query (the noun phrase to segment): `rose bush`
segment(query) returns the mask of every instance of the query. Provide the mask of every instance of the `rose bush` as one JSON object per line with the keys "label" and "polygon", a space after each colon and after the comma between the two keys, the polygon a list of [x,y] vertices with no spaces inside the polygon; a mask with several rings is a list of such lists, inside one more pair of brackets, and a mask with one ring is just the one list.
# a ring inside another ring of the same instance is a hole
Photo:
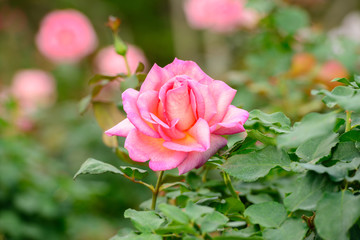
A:
{"label": "rose bush", "polygon": [[230,105],[235,95],[236,91],[222,81],[214,80],[203,72],[197,64],[191,61],[184,61],[176,59],[172,63],[162,68],[155,64],[150,71],[139,91],[128,89],[122,94],[124,110],[127,114],[127,118],[112,128],[106,131],[106,135],[126,137],[125,147],[129,152],[130,158],[135,161],[144,162],[150,160],[149,167],[155,171],[166,170],[178,168],[180,175],[201,166],[214,154],[228,142],[222,135],[239,133],[245,131],[243,126],[249,115],[247,111]]}

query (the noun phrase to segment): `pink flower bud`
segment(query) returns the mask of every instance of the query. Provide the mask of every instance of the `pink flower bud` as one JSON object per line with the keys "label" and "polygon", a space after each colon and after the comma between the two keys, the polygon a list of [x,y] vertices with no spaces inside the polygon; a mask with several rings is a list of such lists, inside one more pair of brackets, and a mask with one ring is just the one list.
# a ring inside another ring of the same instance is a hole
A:
{"label": "pink flower bud", "polygon": [[97,45],[97,40],[95,32],[90,22],[85,15],[75,10],[68,9],[70,10],[57,10],[52,12],[45,16],[41,23],[39,31],[36,37],[36,43],[39,50],[46,57],[55,62],[77,62],[88,55],[93,52]]}

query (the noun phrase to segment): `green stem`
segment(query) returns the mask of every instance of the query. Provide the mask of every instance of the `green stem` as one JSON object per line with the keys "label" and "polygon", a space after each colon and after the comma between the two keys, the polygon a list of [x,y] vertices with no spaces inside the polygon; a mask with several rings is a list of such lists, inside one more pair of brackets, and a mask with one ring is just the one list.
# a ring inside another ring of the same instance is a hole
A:
{"label": "green stem", "polygon": [[353,112],[349,111],[346,111],[346,125],[345,132],[347,132],[351,130],[351,113]]}
{"label": "green stem", "polygon": [[155,189],[153,192],[152,201],[151,209],[154,210],[155,210],[156,204],[157,199],[159,191],[161,185],[162,179],[164,172],[165,171],[161,171],[158,177]]}
{"label": "green stem", "polygon": [[126,54],[124,55],[124,59],[127,71],[127,75],[130,76],[131,76],[131,71],[130,67]]}
{"label": "green stem", "polygon": [[225,172],[222,172],[223,177],[225,184],[229,190],[232,196],[236,199],[240,201],[241,201],[238,194],[236,192],[232,184],[230,176]]}

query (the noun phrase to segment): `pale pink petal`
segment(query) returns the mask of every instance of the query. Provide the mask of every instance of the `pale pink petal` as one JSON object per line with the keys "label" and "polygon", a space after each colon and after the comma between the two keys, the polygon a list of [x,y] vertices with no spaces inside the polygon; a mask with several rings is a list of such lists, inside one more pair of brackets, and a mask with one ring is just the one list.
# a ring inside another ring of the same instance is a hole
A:
{"label": "pale pink petal", "polygon": [[221,136],[213,135],[213,133],[210,137],[210,147],[207,151],[203,152],[190,152],[187,158],[178,166],[179,174],[180,175],[185,173],[195,168],[198,168],[205,164],[207,160],[219,150],[227,144],[227,140]]}
{"label": "pale pink petal", "polygon": [[158,127],[158,131],[161,137],[165,139],[167,141],[171,141],[171,139],[182,139],[186,137],[186,135],[184,132],[180,131],[175,127],[177,126],[172,126],[168,128],[164,127],[160,125]]}
{"label": "pale pink petal", "polygon": [[201,69],[195,62],[191,61],[185,61],[175,58],[175,60],[171,63],[164,67],[167,71],[173,74],[173,76],[182,75],[186,75],[199,82],[205,84],[209,84],[214,80],[201,70]]}
{"label": "pale pink petal", "polygon": [[216,104],[215,98],[212,95],[208,86],[194,81],[189,81],[189,84],[191,88],[193,95],[193,97],[196,101],[196,105],[197,105],[196,109],[198,110],[197,115],[200,118],[202,118],[208,121],[217,113]]}
{"label": "pale pink petal", "polygon": [[153,171],[167,170],[175,168],[185,159],[188,154],[184,152],[180,152],[167,149],[162,144],[165,140],[158,138],[153,138],[143,134],[139,130],[133,129],[128,135],[125,142],[125,148],[128,150],[130,158],[135,161],[141,162],[145,162],[150,159],[149,166]]}
{"label": "pale pink petal", "polygon": [[114,135],[123,137],[127,137],[127,136],[131,130],[132,130],[135,128],[133,124],[130,122],[128,118],[125,119],[110,129],[104,132],[109,136],[114,136]]}
{"label": "pale pink petal", "polygon": [[143,92],[151,90],[159,91],[160,89],[164,84],[168,80],[173,76],[165,69],[160,67],[156,64],[154,64],[143,83],[140,89],[140,92]]}
{"label": "pale pink petal", "polygon": [[141,115],[143,119],[144,119],[149,122],[154,123],[156,123],[152,118],[150,114],[157,114],[159,100],[157,91],[147,91],[145,92],[140,94],[137,101],[137,105]]}
{"label": "pale pink petal", "polygon": [[205,120],[200,118],[193,127],[186,132],[185,131],[186,135],[184,138],[180,139],[172,139],[172,141],[166,141],[162,144],[167,148],[178,151],[189,152],[195,151],[202,152],[206,151],[210,146],[210,130],[208,125],[206,121]]}
{"label": "pale pink petal", "polygon": [[211,94],[216,101],[216,105],[217,113],[209,122],[210,126],[216,123],[221,122],[228,109],[228,107],[231,103],[236,94],[236,90],[230,87],[225,83],[221,81],[215,80],[209,87]]}
{"label": "pale pink petal", "polygon": [[245,130],[243,126],[247,119],[248,119],[249,113],[245,110],[236,107],[232,105],[230,105],[227,112],[222,121],[222,122],[214,124],[214,125],[210,127],[210,129],[211,133],[219,135],[225,135],[234,134],[242,132],[246,131]]}
{"label": "pale pink petal", "polygon": [[192,109],[187,85],[185,81],[185,84],[181,86],[174,89],[169,90],[166,95],[165,109],[166,115],[171,122],[173,119],[180,119],[176,127],[180,130],[186,130],[190,128],[194,124],[195,120]]}
{"label": "pale pink petal", "polygon": [[159,138],[160,136],[151,126],[144,121],[141,116],[137,105],[137,101],[139,96],[139,92],[133,89],[129,88],[122,94],[123,102],[123,106],[129,120],[133,125],[143,133],[147,135],[152,137]]}

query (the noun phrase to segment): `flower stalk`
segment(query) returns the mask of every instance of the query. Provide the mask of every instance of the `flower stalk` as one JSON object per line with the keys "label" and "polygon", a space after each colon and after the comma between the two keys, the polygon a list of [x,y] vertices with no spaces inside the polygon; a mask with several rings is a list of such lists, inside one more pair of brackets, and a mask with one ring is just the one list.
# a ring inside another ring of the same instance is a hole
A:
{"label": "flower stalk", "polygon": [[151,210],[155,210],[156,207],[156,203],[160,187],[161,187],[162,182],[162,178],[164,174],[164,171],[160,171],[160,173],[157,180],[156,186],[153,192],[152,201]]}

